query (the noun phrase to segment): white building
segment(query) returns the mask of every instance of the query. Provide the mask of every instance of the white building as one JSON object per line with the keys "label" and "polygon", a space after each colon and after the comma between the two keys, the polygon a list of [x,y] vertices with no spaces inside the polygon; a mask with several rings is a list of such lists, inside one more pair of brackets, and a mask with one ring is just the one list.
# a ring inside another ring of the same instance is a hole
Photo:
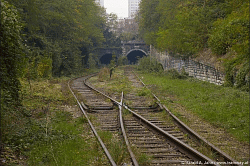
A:
{"label": "white building", "polygon": [[141,0],[128,0],[128,17],[130,18],[134,18],[135,15],[139,9],[139,4]]}
{"label": "white building", "polygon": [[104,7],[104,0],[95,0],[96,3],[102,7]]}

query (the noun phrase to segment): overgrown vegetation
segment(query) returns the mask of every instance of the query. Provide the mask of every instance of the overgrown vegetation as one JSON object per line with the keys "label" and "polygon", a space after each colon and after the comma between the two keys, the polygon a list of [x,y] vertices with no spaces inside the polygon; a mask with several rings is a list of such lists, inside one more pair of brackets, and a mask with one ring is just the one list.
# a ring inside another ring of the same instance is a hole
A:
{"label": "overgrown vegetation", "polygon": [[82,117],[77,118],[73,119],[71,113],[64,111],[57,111],[55,115],[51,117],[51,121],[48,126],[49,127],[47,136],[44,136],[45,140],[37,140],[32,147],[30,151],[25,153],[29,156],[28,161],[28,165],[83,165],[87,164],[99,165],[107,164],[106,158],[103,154],[101,149],[99,148],[99,144],[96,142],[95,137],[89,137],[92,133],[90,132],[84,133],[87,128],[82,126],[87,124]]}
{"label": "overgrown vegetation", "polygon": [[19,21],[23,23],[20,37],[22,45],[26,47],[21,51],[26,54],[23,75],[31,79],[40,77],[63,76],[71,75],[83,70],[87,62],[89,53],[96,47],[101,46],[105,39],[103,33],[105,25],[105,14],[103,9],[95,4],[95,2],[90,0],[72,1],[46,1],[30,0],[26,1],[22,0],[5,0],[7,1],[0,0],[5,3],[8,2],[16,7],[20,17]]}
{"label": "overgrown vegetation", "polygon": [[33,81],[28,82],[24,80],[21,80],[22,87],[21,91],[22,107],[19,107],[17,112],[7,112],[3,123],[6,125],[3,131],[3,141],[4,147],[1,155],[1,159],[0,163],[6,165],[19,165],[23,163],[30,165],[86,165],[100,165],[107,164],[106,158],[87,124],[87,121],[83,118],[81,113],[75,105],[75,101],[67,86],[67,78],[57,79]]}
{"label": "overgrown vegetation", "polygon": [[[22,53],[23,48],[21,42],[21,25],[20,18],[17,11],[15,7],[5,2],[1,1],[0,5],[1,7],[1,11],[0,38],[1,43],[0,44],[0,76],[1,80],[0,83],[0,151],[2,151],[3,146],[2,142],[8,137],[4,133],[12,133],[15,129],[11,127],[6,128],[2,126],[7,126],[12,124],[14,126],[18,125],[22,126],[24,122],[18,121],[19,118],[25,118],[26,114],[20,108],[21,101],[19,95],[20,87],[21,85],[18,79],[20,76],[23,69],[23,64],[24,56]],[[16,121],[15,125],[12,121]]]}
{"label": "overgrown vegetation", "polygon": [[124,65],[128,65],[128,60],[126,56],[120,56],[117,61],[117,64],[120,66]]}
{"label": "overgrown vegetation", "polygon": [[[120,42],[116,35],[109,31],[110,25],[106,24],[106,12],[92,0],[67,0],[63,1],[57,0],[52,1],[40,0],[1,0],[1,24],[0,29],[1,33],[0,37],[1,41],[0,46],[0,75],[1,79],[0,84],[1,92],[0,96],[1,100],[0,111],[0,147],[11,150],[17,154],[29,148],[30,140],[28,137],[32,138],[37,136],[39,138],[34,138],[35,142],[46,135],[40,133],[45,122],[37,122],[32,118],[43,118],[49,116],[46,112],[57,111],[56,104],[60,105],[62,101],[66,103],[65,97],[55,95],[53,91],[47,94],[47,86],[53,89],[54,84],[48,84],[42,79],[49,79],[55,81],[55,77],[71,76],[81,74],[88,71],[84,68],[88,67],[92,70],[95,69],[98,62],[95,55],[89,53],[95,49],[102,46],[109,47],[111,43],[118,47]],[[115,41],[107,41],[109,37],[114,37],[108,40],[118,39]],[[36,86],[40,86],[40,91],[36,91]],[[41,86],[38,81],[46,85]],[[22,143],[24,139],[28,141]]]}
{"label": "overgrown vegetation", "polygon": [[225,71],[226,69],[225,81],[224,86],[232,87],[236,86],[235,87],[240,89],[244,91],[249,91],[250,73],[249,74],[250,68],[249,61],[244,61],[246,62],[241,63],[241,60],[237,58],[225,62]]}
{"label": "overgrown vegetation", "polygon": [[137,69],[143,71],[152,72],[159,73],[163,72],[163,68],[161,64],[162,63],[157,62],[157,60],[153,57],[147,56],[143,56],[145,57],[140,58],[138,62],[138,66]]}
{"label": "overgrown vegetation", "polygon": [[105,144],[110,153],[110,154],[114,160],[114,161],[117,165],[121,165],[125,163],[129,163],[130,162],[130,158],[128,158],[129,155],[127,151],[127,146],[126,148],[125,142],[124,142],[120,140],[121,136],[119,133],[113,133],[106,131],[100,131],[98,133]]}
{"label": "overgrown vegetation", "polygon": [[208,1],[194,0],[142,0],[140,4],[140,8],[138,16],[139,22],[139,30],[141,35],[147,44],[150,44],[159,50],[166,51],[172,55],[179,55],[187,57],[191,56],[194,57],[199,55],[205,50],[211,50],[213,54],[218,60],[222,60],[224,66],[224,70],[226,74],[225,83],[226,86],[235,86],[244,89],[248,89],[249,85],[249,73],[250,69],[245,66],[249,66],[249,1],[245,0],[212,0]]}
{"label": "overgrown vegetation", "polygon": [[[249,120],[249,93],[230,87],[225,87],[198,80],[193,78],[179,79],[171,75],[175,75],[176,71],[167,71],[167,74],[144,73],[142,74],[144,83],[151,85],[156,85],[157,89],[156,93],[160,93],[162,95],[165,104],[176,102],[180,104],[189,110],[216,126],[224,128],[236,138],[240,141],[248,143],[249,141],[249,126],[248,128]],[[172,100],[164,98],[164,96],[171,96]]]}
{"label": "overgrown vegetation", "polygon": [[140,96],[151,96],[151,91],[145,87],[142,88],[138,89],[137,90],[137,95]]}
{"label": "overgrown vegetation", "polygon": [[[98,78],[92,77],[90,80],[91,83],[96,87],[102,88],[105,86],[106,91],[108,92],[117,93],[121,94],[123,90],[124,94],[125,93],[129,92],[134,89],[131,88],[131,84],[129,81],[127,77],[124,77],[123,72],[124,71],[120,69],[122,68],[115,68],[113,71],[112,77],[110,79],[110,69],[106,68],[102,68],[98,75]],[[100,81],[102,82],[97,82],[97,78]]]}

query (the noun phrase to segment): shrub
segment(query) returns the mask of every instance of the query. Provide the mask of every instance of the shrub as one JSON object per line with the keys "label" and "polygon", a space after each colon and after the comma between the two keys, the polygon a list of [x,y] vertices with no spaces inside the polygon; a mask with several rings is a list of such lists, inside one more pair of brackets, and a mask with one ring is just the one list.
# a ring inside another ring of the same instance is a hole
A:
{"label": "shrub", "polygon": [[172,79],[183,79],[187,78],[188,75],[189,74],[184,71],[186,70],[182,70],[180,74],[176,69],[169,69],[171,70],[167,70],[165,73],[165,75],[171,78]]}
{"label": "shrub", "polygon": [[240,88],[244,90],[249,91],[249,77],[250,77],[249,73],[250,69],[249,64],[247,61],[238,71],[235,79],[236,81],[236,88]]}
{"label": "shrub", "polygon": [[160,73],[164,71],[162,64],[158,62],[157,61],[155,58],[147,56],[148,57],[144,57],[140,59],[139,58],[138,65],[138,70],[142,70],[148,72],[153,72]]}
{"label": "shrub", "polygon": [[109,75],[110,71],[107,67],[103,67],[105,68],[102,68],[98,75],[98,77],[99,81],[103,81],[109,79]]}

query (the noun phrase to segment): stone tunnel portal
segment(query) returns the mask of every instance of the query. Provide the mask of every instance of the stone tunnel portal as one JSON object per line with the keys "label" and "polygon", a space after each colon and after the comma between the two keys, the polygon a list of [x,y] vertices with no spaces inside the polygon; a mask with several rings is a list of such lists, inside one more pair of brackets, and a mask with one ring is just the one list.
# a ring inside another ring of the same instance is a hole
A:
{"label": "stone tunnel portal", "polygon": [[145,52],[142,50],[131,50],[127,55],[127,57],[129,64],[133,64],[137,63],[138,59],[143,58],[141,57],[146,56],[146,52]]}

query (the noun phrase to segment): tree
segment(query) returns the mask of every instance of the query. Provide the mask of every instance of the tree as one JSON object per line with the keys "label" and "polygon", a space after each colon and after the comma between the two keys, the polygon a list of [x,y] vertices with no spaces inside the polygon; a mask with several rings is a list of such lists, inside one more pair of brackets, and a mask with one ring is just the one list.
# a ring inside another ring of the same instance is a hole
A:
{"label": "tree", "polygon": [[88,61],[88,65],[90,69],[95,69],[96,67],[96,60],[95,62],[94,56],[91,52],[89,55]]}
{"label": "tree", "polygon": [[117,62],[119,66],[122,65],[127,65],[128,64],[128,60],[126,56],[120,56],[117,61]]}
{"label": "tree", "polygon": [[50,63],[50,75],[57,76],[74,74],[80,72],[84,67],[84,58],[96,47],[100,46],[104,40],[103,33],[103,24],[105,24],[105,17],[102,15],[104,11],[91,0],[66,0],[62,1],[58,0],[51,1],[41,0],[8,0],[16,5],[21,13],[21,16],[25,25],[23,33],[26,35],[23,37],[24,43],[29,46],[29,50],[26,50],[30,65],[26,65],[31,68],[26,70],[26,76],[31,76],[32,78],[43,77],[48,74],[42,74],[38,72],[39,64],[41,64],[49,58],[52,63]]}
{"label": "tree", "polygon": [[116,66],[117,57],[116,56],[114,52],[112,54],[112,58],[109,65],[110,67],[111,68],[115,66]]}
{"label": "tree", "polygon": [[[158,49],[162,51],[167,51],[176,55],[188,56],[197,55],[204,50],[212,50],[215,57],[220,57],[226,54],[227,56],[226,60],[224,60],[224,68],[226,72],[226,82],[231,82],[228,84],[240,86],[248,84],[246,80],[249,80],[248,69],[245,63],[250,61],[249,60],[249,1],[243,0],[180,0],[142,0],[140,5],[139,20],[140,32],[147,44],[151,44]],[[235,77],[233,76],[241,72],[241,76]],[[240,79],[237,82],[236,78]]]}
{"label": "tree", "polygon": [[152,44],[153,46],[155,43],[157,30],[159,29],[158,24],[160,20],[159,13],[157,9],[159,2],[159,0],[143,0],[140,2],[139,11],[139,30],[140,36],[142,36],[144,40],[148,45]]}

